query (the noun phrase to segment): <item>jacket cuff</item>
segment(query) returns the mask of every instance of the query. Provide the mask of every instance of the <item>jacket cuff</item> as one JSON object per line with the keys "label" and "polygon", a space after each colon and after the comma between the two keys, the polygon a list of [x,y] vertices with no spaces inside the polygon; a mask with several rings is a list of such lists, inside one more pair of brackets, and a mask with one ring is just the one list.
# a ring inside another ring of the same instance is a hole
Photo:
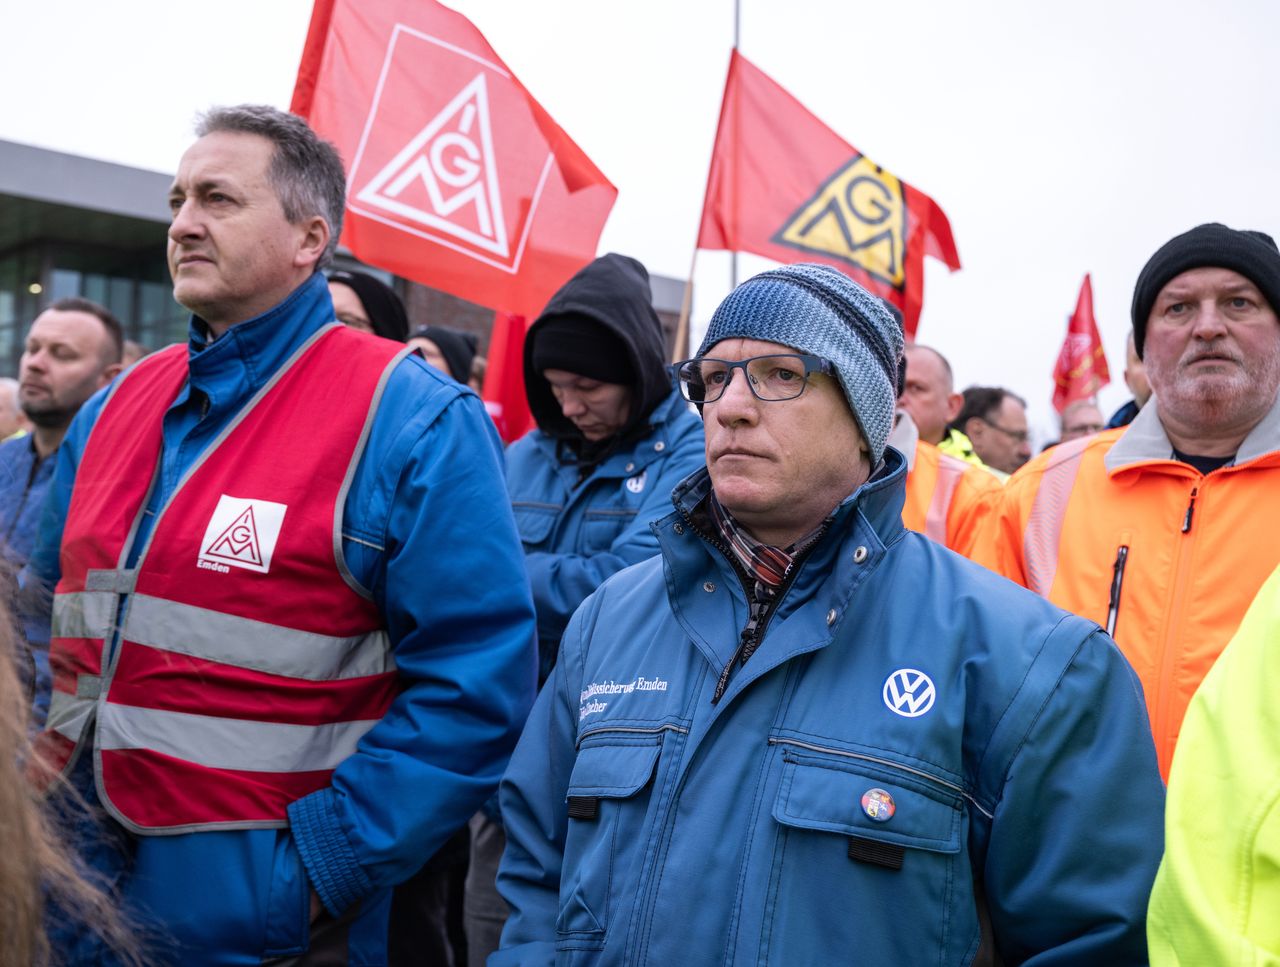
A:
{"label": "jacket cuff", "polygon": [[329,913],[336,917],[374,891],[374,885],[361,866],[348,838],[341,827],[336,806],[336,792],[331,788],[325,788],[291,803],[287,810],[294,840],[312,885]]}

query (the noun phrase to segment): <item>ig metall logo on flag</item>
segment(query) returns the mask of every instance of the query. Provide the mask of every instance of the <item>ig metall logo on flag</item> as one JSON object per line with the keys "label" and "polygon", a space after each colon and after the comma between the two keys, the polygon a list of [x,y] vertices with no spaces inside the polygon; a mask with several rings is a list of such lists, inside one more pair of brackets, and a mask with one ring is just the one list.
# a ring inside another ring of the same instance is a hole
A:
{"label": "ig metall logo on flag", "polygon": [[528,112],[510,109],[499,101],[515,96],[512,75],[500,64],[400,23],[396,25],[389,39],[376,91],[351,167],[348,185],[351,211],[508,272],[517,272],[554,158],[536,130],[514,120]]}

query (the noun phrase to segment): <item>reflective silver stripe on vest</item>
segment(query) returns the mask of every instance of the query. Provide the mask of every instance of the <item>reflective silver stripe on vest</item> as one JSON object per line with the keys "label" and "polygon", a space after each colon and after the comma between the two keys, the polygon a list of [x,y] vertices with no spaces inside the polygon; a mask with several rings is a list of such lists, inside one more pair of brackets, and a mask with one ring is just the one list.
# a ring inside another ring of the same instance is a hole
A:
{"label": "reflective silver stripe on vest", "polygon": [[92,698],[57,691],[53,691],[50,698],[49,710],[46,722],[46,729],[60,734],[73,742],[79,742],[86,725],[94,710],[96,703]]}
{"label": "reflective silver stripe on vest", "polygon": [[354,752],[359,739],[377,723],[374,719],[313,726],[244,720],[117,705],[107,701],[99,706],[96,745],[101,750],[150,750],[209,768],[277,773],[334,769]]}
{"label": "reflective silver stripe on vest", "polygon": [[354,637],[338,637],[306,632],[138,593],[131,599],[123,636],[131,642],[225,664],[303,680],[324,681],[370,676],[396,670],[387,633],[381,630]]}
{"label": "reflective silver stripe on vest", "polygon": [[1064,452],[1050,459],[1043,473],[1024,531],[1023,549],[1028,588],[1048,599],[1056,576],[1061,535],[1067,507],[1080,465],[1085,439],[1060,445]]}
{"label": "reflective silver stripe on vest", "polygon": [[85,580],[85,590],[90,592],[99,591],[106,591],[118,594],[128,594],[133,592],[136,581],[136,569],[87,569]]}
{"label": "reflective silver stripe on vest", "polygon": [[945,454],[940,454],[934,492],[927,512],[924,533],[931,539],[944,546],[949,546],[947,542],[947,521],[954,493],[968,465]]}
{"label": "reflective silver stripe on vest", "polygon": [[117,595],[110,591],[84,591],[57,594],[54,599],[51,631],[54,637],[102,639],[109,637],[118,599]]}

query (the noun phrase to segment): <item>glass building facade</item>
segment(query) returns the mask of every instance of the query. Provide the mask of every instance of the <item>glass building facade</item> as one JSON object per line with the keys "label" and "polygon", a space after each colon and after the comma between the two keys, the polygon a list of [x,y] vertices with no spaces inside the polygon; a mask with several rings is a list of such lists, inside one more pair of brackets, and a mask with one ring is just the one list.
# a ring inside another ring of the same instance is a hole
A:
{"label": "glass building facade", "polygon": [[173,300],[163,244],[137,249],[115,249],[106,246],[60,242],[34,242],[0,254],[0,375],[16,375],[26,331],[33,318],[53,301],[69,296],[80,296],[105,305],[121,320],[127,336],[152,350],[186,337],[186,313]]}
{"label": "glass building facade", "polygon": [[185,312],[173,301],[166,263],[167,195],[171,176],[0,140],[0,376],[16,376],[27,328],[40,311],[59,298],[78,295],[106,305],[120,318],[127,336],[152,350],[185,337]]}

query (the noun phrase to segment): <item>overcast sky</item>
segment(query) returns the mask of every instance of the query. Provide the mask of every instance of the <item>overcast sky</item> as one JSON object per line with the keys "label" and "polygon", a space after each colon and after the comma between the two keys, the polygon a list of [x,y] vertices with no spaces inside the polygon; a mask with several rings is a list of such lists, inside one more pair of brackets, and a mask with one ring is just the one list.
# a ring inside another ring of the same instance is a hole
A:
{"label": "overcast sky", "polygon": [[[1035,3],[1015,0],[902,0],[886,3],[742,0],[741,51],[859,150],[934,198],[948,214],[964,267],[956,274],[929,260],[919,338],[950,357],[960,384],[1003,383],[1029,399],[1036,428],[1051,431],[1051,372],[1084,272],[1092,272],[1097,316],[1115,381],[1101,397],[1107,412],[1129,397],[1120,378],[1133,282],[1144,261],[1168,238],[1206,220],[1280,233],[1280,87],[1273,70],[1280,5],[1259,0]],[[521,80],[620,189],[599,247],[638,256],[655,274],[688,276],[733,30],[732,0],[654,0],[628,4],[598,0],[455,0]],[[0,137],[169,173],[189,142],[193,115],[212,104],[254,101],[287,107],[310,14],[310,0],[121,0],[49,0],[6,4],[0,17],[6,42],[0,70]],[[729,287],[728,255],[698,253],[694,323],[698,331]],[[743,257],[742,277],[767,265]]]}

